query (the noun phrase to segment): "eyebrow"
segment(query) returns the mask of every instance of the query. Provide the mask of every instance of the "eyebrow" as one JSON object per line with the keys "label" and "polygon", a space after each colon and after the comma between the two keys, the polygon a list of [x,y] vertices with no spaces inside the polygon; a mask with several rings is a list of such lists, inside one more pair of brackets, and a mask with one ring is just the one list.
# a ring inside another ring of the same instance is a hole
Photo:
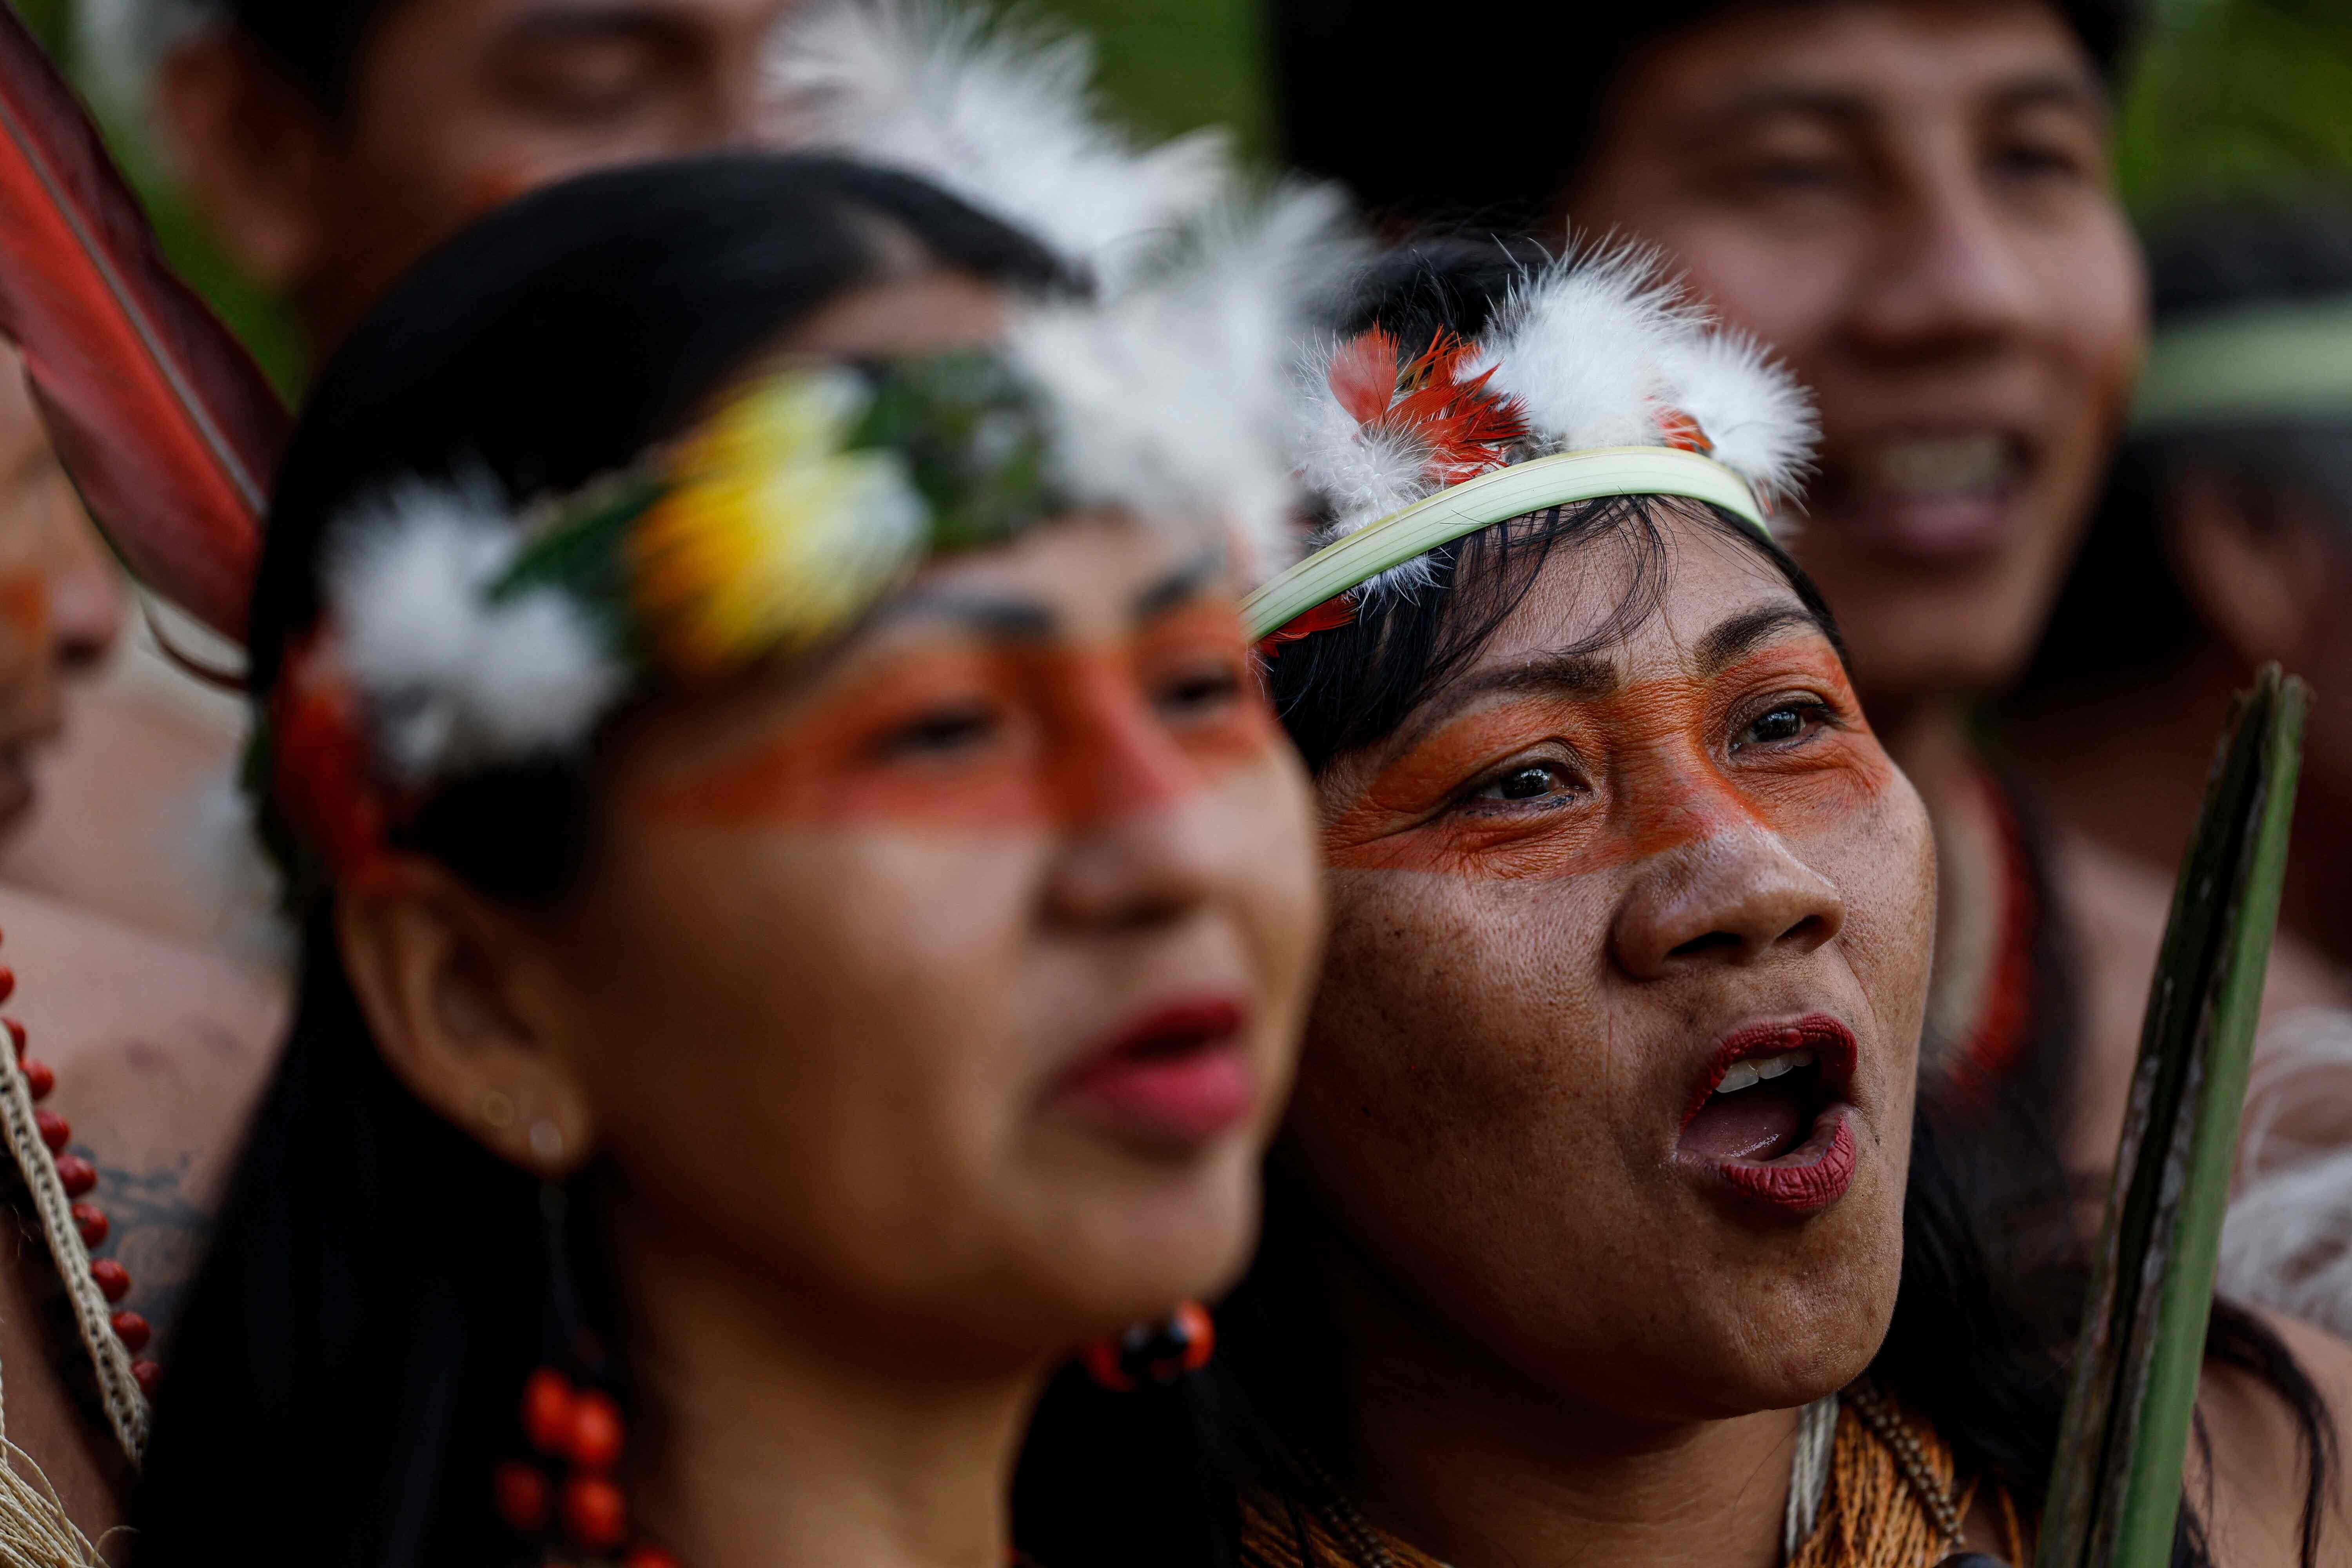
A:
{"label": "eyebrow", "polygon": [[1537,653],[1520,660],[1471,675],[1433,694],[1401,730],[1392,752],[1408,752],[1432,731],[1477,698],[1496,693],[1570,696],[1605,696],[1622,685],[1622,674],[1612,661],[1590,653],[1556,651]]}
{"label": "eyebrow", "polygon": [[1693,656],[1699,674],[1714,676],[1744,655],[1785,631],[1794,627],[1828,637],[1828,630],[1813,614],[1799,605],[1776,605],[1760,606],[1732,616],[1706,632],[1696,644]]}
{"label": "eyebrow", "polygon": [[[1756,86],[1735,95],[1718,112],[1704,117],[1717,131],[1781,115],[1800,115],[1847,124],[1864,124],[1881,117],[1880,107],[1868,94],[1845,88],[1784,83]],[[2005,112],[2040,107],[2058,107],[2103,117],[2109,104],[2103,92],[2074,73],[2052,69],[2001,81],[1990,93],[1991,107]]]}
{"label": "eyebrow", "polygon": [[1150,620],[1197,596],[1217,577],[1224,563],[1224,552],[1212,545],[1136,595],[1131,606],[1131,619],[1139,622]]}
{"label": "eyebrow", "polygon": [[657,40],[677,37],[681,26],[672,7],[638,3],[583,4],[576,0],[556,0],[530,7],[510,20],[498,39],[499,48],[522,51],[605,40]]}

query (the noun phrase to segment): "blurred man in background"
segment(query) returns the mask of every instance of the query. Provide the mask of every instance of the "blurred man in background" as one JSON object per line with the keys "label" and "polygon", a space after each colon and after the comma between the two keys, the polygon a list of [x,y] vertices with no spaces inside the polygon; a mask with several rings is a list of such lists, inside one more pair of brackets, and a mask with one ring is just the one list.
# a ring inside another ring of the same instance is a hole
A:
{"label": "blurred man in background", "polygon": [[[1825,441],[1792,547],[1828,594],[1853,647],[1855,676],[1874,724],[1931,806],[1944,873],[1927,1061],[1942,1089],[2067,1107],[2060,1132],[2077,1168],[2102,1171],[2113,1155],[2170,880],[2063,831],[2043,834],[2012,785],[1987,765],[1970,731],[1974,708],[2023,666],[2079,537],[2121,420],[2144,341],[2144,278],[2110,173],[2111,92],[2131,20],[2121,0],[1725,0],[1585,15],[1567,47],[1482,50],[1476,102],[1439,126],[1398,106],[1427,10],[1395,0],[1277,0],[1288,151],[1311,170],[1340,175],[1391,218],[1622,234],[1662,245],[1714,307],[1776,348],[1819,396]],[[2282,951],[2273,966],[2273,1001],[2331,1000],[2336,994],[2315,964]],[[2200,715],[2209,743],[2223,715]]]}
{"label": "blurred man in background", "polygon": [[761,42],[793,0],[98,0],[86,35],[120,58],[116,75],[144,75],[161,139],[203,214],[237,262],[294,305],[312,351],[330,348],[402,269],[474,216],[534,185],[589,168],[750,141],[755,124]]}

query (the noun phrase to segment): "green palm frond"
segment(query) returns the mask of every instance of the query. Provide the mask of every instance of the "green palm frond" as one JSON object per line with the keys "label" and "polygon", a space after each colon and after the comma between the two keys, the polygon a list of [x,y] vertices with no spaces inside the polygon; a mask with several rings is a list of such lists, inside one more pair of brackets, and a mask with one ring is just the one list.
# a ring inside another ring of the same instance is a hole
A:
{"label": "green palm frond", "polygon": [[2248,1070],[2284,870],[2307,700],[2304,686],[2272,665],[2240,700],[2212,770],[2192,841],[2181,868],[2151,991],[2129,1110],[2121,1140],[2037,1555],[2037,1568],[2161,1568],[2169,1562]]}

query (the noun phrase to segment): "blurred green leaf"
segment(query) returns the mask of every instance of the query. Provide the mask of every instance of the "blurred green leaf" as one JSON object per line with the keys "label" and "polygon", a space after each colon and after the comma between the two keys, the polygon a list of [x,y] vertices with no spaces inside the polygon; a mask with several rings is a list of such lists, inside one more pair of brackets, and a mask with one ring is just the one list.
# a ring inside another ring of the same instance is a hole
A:
{"label": "blurred green leaf", "polygon": [[1044,13],[1066,19],[1092,33],[1097,41],[1103,87],[1113,106],[1139,129],[1164,136],[1213,123],[1230,126],[1244,152],[1263,154],[1270,145],[1271,121],[1265,26],[1261,0],[1045,0]]}
{"label": "blurred green leaf", "polygon": [[2126,199],[2141,217],[2156,217],[2188,205],[2230,198],[2285,198],[2352,187],[2352,9],[2337,0],[2174,0],[2163,9],[2126,99],[2118,138],[2118,170]]}

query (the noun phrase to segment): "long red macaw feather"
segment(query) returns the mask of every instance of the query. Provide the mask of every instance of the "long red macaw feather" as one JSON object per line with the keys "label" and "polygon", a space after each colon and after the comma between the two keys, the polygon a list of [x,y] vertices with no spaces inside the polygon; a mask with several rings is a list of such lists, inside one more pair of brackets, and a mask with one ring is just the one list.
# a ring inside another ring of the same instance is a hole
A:
{"label": "long red macaw feather", "polygon": [[1424,447],[1430,475],[1441,485],[1454,484],[1503,465],[1511,446],[1528,434],[1524,415],[1515,401],[1486,392],[1494,369],[1465,381],[1459,372],[1475,349],[1454,334],[1441,330],[1419,356],[1400,366],[1398,339],[1377,328],[1347,342],[1334,353],[1326,379],[1334,396],[1361,427],[1409,434]]}
{"label": "long red macaw feather", "polygon": [[11,7],[0,3],[0,331],[18,345],[55,447],[86,505],[131,571],[153,589],[217,631],[241,642],[258,552],[260,514],[289,425],[283,403],[240,344],[165,265],[142,210],[109,158],[96,126]]}

